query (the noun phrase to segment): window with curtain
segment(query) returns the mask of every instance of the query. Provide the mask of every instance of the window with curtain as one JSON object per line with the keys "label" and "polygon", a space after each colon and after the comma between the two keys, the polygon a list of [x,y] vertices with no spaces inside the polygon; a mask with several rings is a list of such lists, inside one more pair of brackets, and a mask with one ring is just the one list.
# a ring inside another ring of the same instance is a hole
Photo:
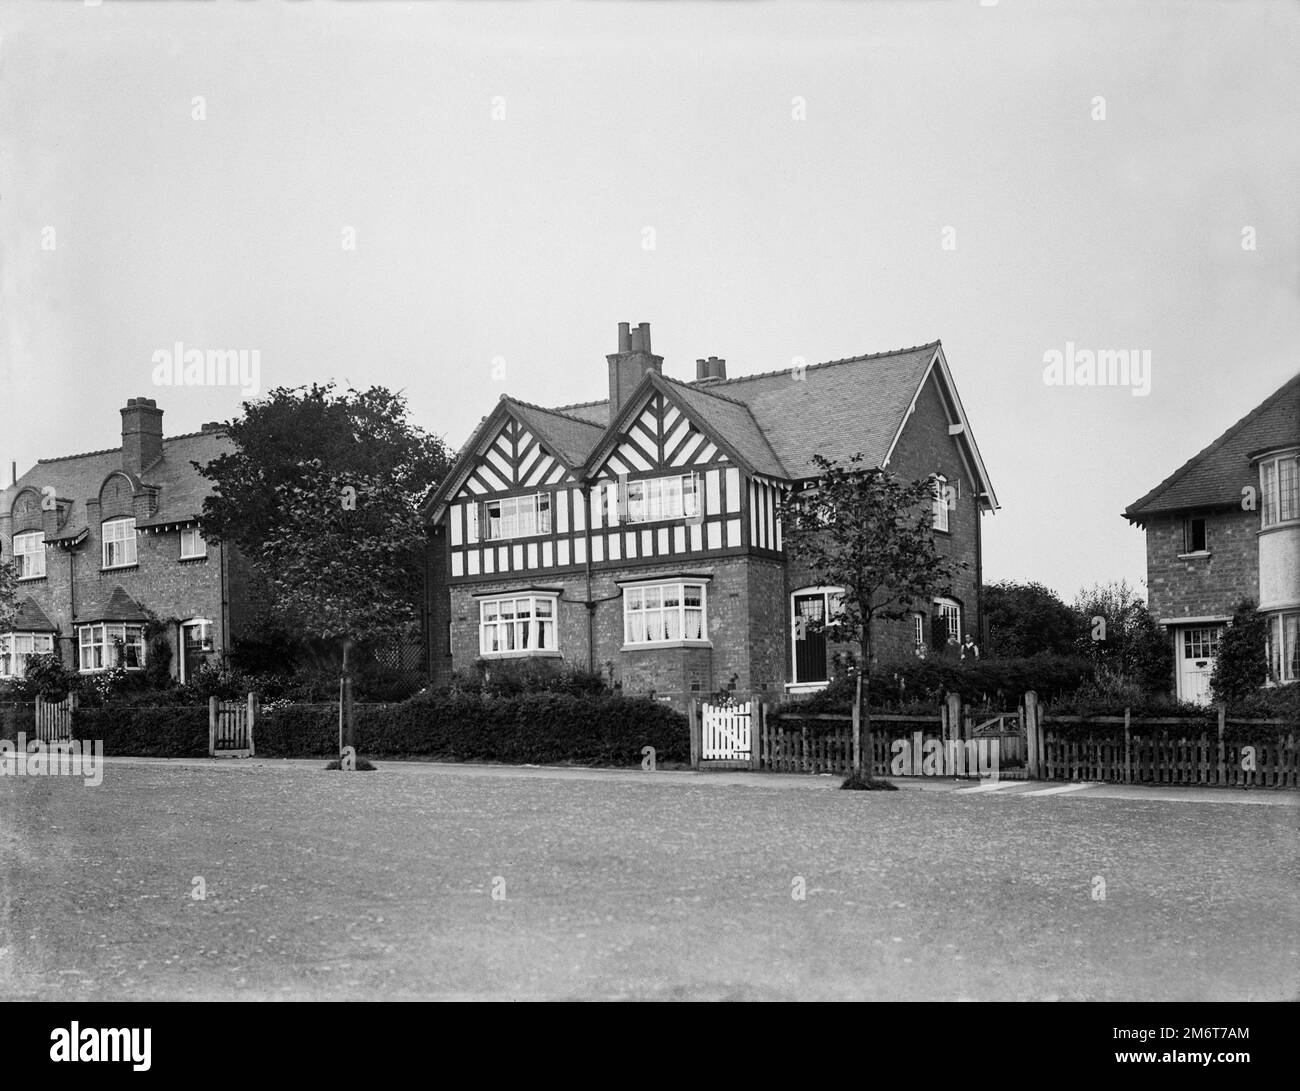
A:
{"label": "window with curtain", "polygon": [[707,639],[706,596],[704,584],[689,582],[668,582],[664,583],[628,586],[624,590],[625,644],[648,644],[687,641],[702,641]]}

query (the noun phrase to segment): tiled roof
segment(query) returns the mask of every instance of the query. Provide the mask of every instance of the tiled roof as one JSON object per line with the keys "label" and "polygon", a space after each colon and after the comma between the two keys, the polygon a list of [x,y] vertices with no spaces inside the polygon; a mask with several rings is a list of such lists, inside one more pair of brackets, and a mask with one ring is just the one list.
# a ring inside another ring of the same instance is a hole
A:
{"label": "tiled roof", "polygon": [[115,586],[108,594],[78,609],[74,621],[81,623],[100,622],[142,622],[148,620],[148,613],[119,586]]}
{"label": "tiled roof", "polygon": [[1160,513],[1240,504],[1243,486],[1258,486],[1257,476],[1252,470],[1249,454],[1269,448],[1300,443],[1300,378],[1298,374],[1153,489],[1126,509],[1124,514],[1131,522],[1143,523],[1149,516]]}
{"label": "tiled roof", "polygon": [[540,439],[545,442],[572,467],[580,466],[605,430],[605,426],[554,410],[541,408],[509,397],[504,399],[520,420]]}
{"label": "tiled roof", "polygon": [[692,412],[710,427],[712,431],[730,445],[754,471],[780,479],[788,476],[748,406],[708,387],[699,387],[667,378],[667,383]]}
{"label": "tiled roof", "polygon": [[17,608],[12,627],[14,631],[23,632],[58,632],[57,628],[32,598],[25,596],[18,601]]}
{"label": "tiled roof", "polygon": [[[232,442],[222,432],[208,431],[163,438],[163,455],[140,475],[144,484],[157,488],[158,509],[152,517],[136,524],[143,527],[190,521],[201,511],[203,500],[210,492],[210,483],[191,466],[191,460],[203,464],[232,449]],[[121,449],[112,449],[40,460],[14,484],[0,491],[0,513],[9,511],[18,492],[29,486],[41,490],[48,486],[53,487],[56,497],[72,501],[69,517],[53,538],[57,540],[74,539],[86,530],[86,499],[97,499],[105,477],[122,467]]]}

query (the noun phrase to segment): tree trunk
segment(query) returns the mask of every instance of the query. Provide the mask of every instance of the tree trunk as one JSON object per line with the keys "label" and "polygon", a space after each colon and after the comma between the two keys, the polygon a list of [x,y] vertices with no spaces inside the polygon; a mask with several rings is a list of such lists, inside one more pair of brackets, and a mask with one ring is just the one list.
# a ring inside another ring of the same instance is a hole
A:
{"label": "tree trunk", "polygon": [[858,674],[857,697],[860,707],[859,719],[865,756],[864,761],[865,775],[870,779],[874,772],[873,753],[873,743],[869,705],[869,685],[868,674],[871,663],[871,632],[870,617],[863,622],[861,637],[862,661]]}

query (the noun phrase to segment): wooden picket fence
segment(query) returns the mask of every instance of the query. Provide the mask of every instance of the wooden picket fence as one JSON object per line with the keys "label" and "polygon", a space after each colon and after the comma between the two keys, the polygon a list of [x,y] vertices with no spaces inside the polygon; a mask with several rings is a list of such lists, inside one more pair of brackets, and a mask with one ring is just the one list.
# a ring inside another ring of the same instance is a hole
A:
{"label": "wooden picket fence", "polygon": [[255,757],[254,733],[257,711],[257,700],[255,694],[249,693],[245,702],[222,702],[215,697],[209,698],[209,753],[211,757]]}
{"label": "wooden picket fence", "polygon": [[[1169,718],[1095,717],[1035,715],[1031,720],[1028,740],[1031,772],[1035,779],[1194,786],[1300,788],[1300,754],[1295,733],[1280,719],[1245,720],[1227,717],[1223,706],[1218,706],[1216,727],[1180,718]],[[1241,729],[1252,729],[1248,738]]]}
{"label": "wooden picket fence", "polygon": [[35,700],[35,724],[36,738],[45,744],[72,741],[72,723],[76,702],[76,696],[70,693],[63,700],[55,702],[48,701],[38,695]]}

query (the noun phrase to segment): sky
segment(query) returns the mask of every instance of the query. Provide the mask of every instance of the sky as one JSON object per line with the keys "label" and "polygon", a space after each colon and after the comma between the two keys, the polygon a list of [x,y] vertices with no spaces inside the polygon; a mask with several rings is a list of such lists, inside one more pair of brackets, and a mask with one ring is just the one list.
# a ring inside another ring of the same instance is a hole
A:
{"label": "sky", "polygon": [[[692,379],[697,356],[722,356],[731,377],[941,340],[1002,509],[984,518],[985,579],[1039,580],[1070,600],[1082,586],[1116,579],[1144,588],[1145,539],[1120,513],[1300,370],[1300,5],[1280,2],[1068,3],[960,0],[907,3],[516,3],[0,2],[0,468],[24,473],[38,458],[117,446],[126,398],[155,397],[170,436],[237,415],[244,397],[326,379],[405,390],[413,421],[459,447],[502,393],[544,406],[603,398],[619,322],[648,322],[667,375]],[[157,365],[176,346],[257,352],[256,384],[189,387],[158,382]],[[1083,386],[1047,382],[1052,357],[1124,349],[1151,364],[1141,383]]]}

